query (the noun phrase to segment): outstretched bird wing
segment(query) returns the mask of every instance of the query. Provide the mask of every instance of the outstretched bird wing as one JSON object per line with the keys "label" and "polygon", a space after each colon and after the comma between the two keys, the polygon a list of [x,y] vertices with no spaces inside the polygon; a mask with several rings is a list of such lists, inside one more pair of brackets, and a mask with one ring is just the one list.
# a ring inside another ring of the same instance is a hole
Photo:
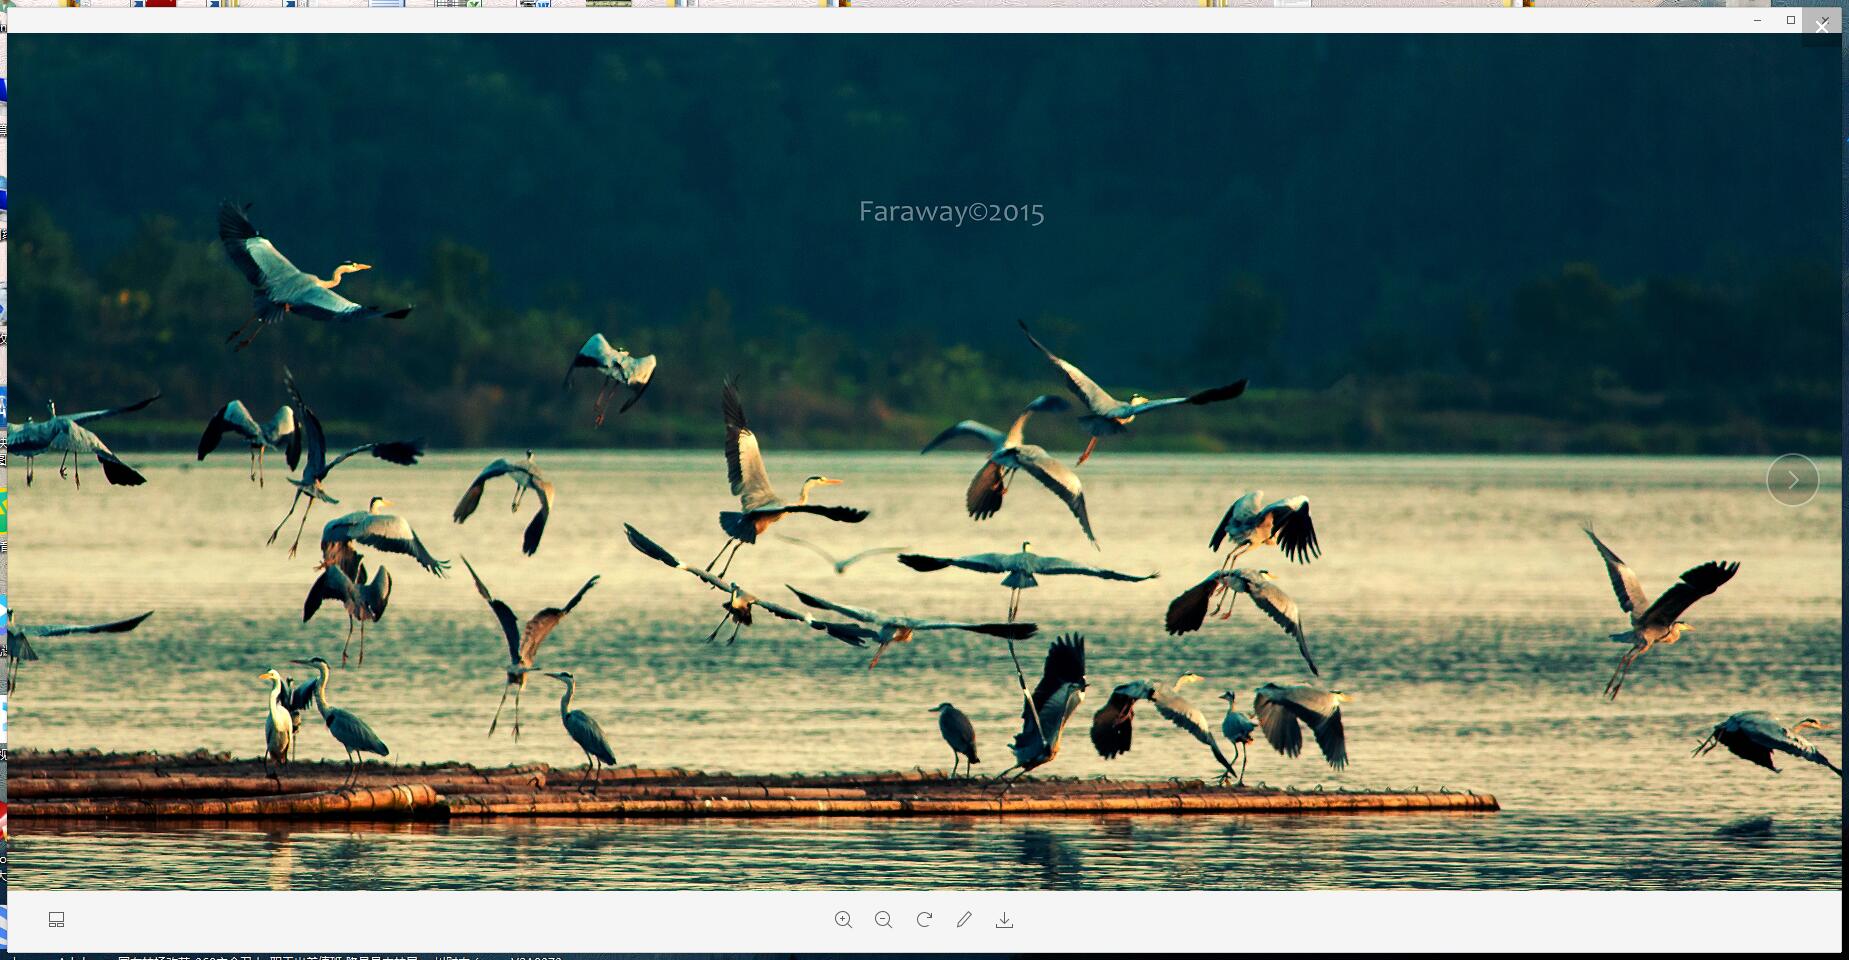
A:
{"label": "outstretched bird wing", "polygon": [[1101,757],[1111,759],[1130,751],[1133,741],[1133,721],[1136,702],[1149,693],[1149,684],[1144,681],[1134,681],[1116,686],[1107,701],[1094,715],[1090,732],[1091,741]]}
{"label": "outstretched bird wing", "polygon": [[508,474],[514,467],[505,458],[497,458],[481,471],[475,478],[457,503],[452,515],[454,522],[462,523],[478,508],[487,480]]}
{"label": "outstretched bird wing", "polygon": [[1185,396],[1159,399],[1123,405],[1111,415],[1120,418],[1136,416],[1153,410],[1176,405],[1203,405],[1236,398],[1243,394],[1248,384],[1246,378],[1227,385],[1203,390]]}
{"label": "outstretched bird wing", "polygon": [[804,604],[813,608],[829,610],[868,624],[879,624],[888,619],[875,611],[843,605],[814,596],[786,584],[787,588]]}
{"label": "outstretched bird wing", "polygon": [[1159,574],[1136,575],[1093,566],[1067,559],[1054,556],[1038,556],[1033,569],[1036,574],[1057,575],[1082,575],[1102,579],[1126,582],[1139,582],[1156,578]]}
{"label": "outstretched bird wing", "polygon": [[1230,764],[1219,748],[1206,716],[1173,687],[1166,684],[1157,684],[1152,687],[1149,698],[1160,715],[1210,748],[1215,758],[1224,767],[1230,768]]}
{"label": "outstretched bird wing", "polygon": [[487,603],[494,614],[503,632],[511,662],[521,664],[527,663],[522,656],[521,632],[517,616],[508,605],[494,597],[466,558],[462,555],[461,559],[472,578],[478,592]]}
{"label": "outstretched bird wing", "polygon": [[1582,528],[1598,550],[1604,563],[1614,592],[1623,611],[1637,619],[1648,606],[1648,600],[1633,570],[1612,551],[1589,527]]}
{"label": "outstretched bird wing", "polygon": [[[1274,581],[1253,576],[1242,576],[1245,585],[1244,590],[1258,608],[1266,614],[1297,642],[1302,656],[1313,675],[1321,676],[1310,653],[1296,602]],[[1244,571],[1234,571],[1236,576]]]}
{"label": "outstretched bird wing", "polygon": [[1062,373],[1070,390],[1095,415],[1106,416],[1123,405],[1074,365],[1055,355],[1032,334],[1024,320],[1018,322],[1032,344]]}
{"label": "outstretched bird wing", "polygon": [[731,492],[740,498],[743,508],[748,511],[775,503],[777,499],[770,483],[755,434],[748,427],[735,385],[727,380],[722,393],[722,411],[727,431],[725,448]]}
{"label": "outstretched bird wing", "polygon": [[1076,472],[1069,466],[1053,457],[1044,449],[1034,445],[1023,445],[1015,449],[1015,457],[1021,468],[1037,479],[1064,502],[1079,522],[1083,531],[1096,548],[1100,548],[1089,521],[1082,484]]}
{"label": "outstretched bird wing", "polygon": [[979,554],[950,558],[919,554],[904,553],[899,555],[898,561],[919,572],[932,572],[952,566],[972,571],[990,573],[1001,573],[1009,571],[1008,560],[1011,555],[995,553]]}
{"label": "outstretched bird wing", "polygon": [[594,574],[562,608],[551,607],[543,609],[527,621],[519,646],[519,662],[530,664],[534,661],[539,647],[564,617],[570,613],[584,597],[600,581],[600,576]]}
{"label": "outstretched bird wing", "polygon": [[1172,635],[1180,635],[1200,629],[1204,622],[1213,595],[1222,582],[1222,573],[1216,572],[1188,589],[1171,601],[1165,616],[1165,630]]}
{"label": "outstretched bird wing", "polygon": [[1711,561],[1684,572],[1678,582],[1663,593],[1638,619],[1639,626],[1665,627],[1675,622],[1693,603],[1717,590],[1735,575],[1739,567],[1738,563]]}
{"label": "outstretched bird wing", "polygon": [[928,453],[950,440],[965,437],[979,439],[992,450],[1000,448],[1005,440],[1005,435],[992,427],[975,420],[963,420],[943,430],[920,450],[921,454]]}
{"label": "outstretched bird wing", "polygon": [[205,427],[198,444],[196,459],[201,461],[218,447],[225,433],[233,432],[253,442],[260,442],[263,437],[262,430],[241,401],[234,399],[219,409]]}
{"label": "outstretched bird wing", "polygon": [[151,610],[138,615],[120,620],[94,624],[70,625],[31,625],[19,628],[26,636],[51,637],[81,634],[116,633],[132,631],[155,612]]}
{"label": "outstretched bird wing", "polygon": [[1254,490],[1246,493],[1240,497],[1230,506],[1212,533],[1210,540],[1210,549],[1218,551],[1231,525],[1236,521],[1244,521],[1255,515],[1260,491]]}
{"label": "outstretched bird wing", "polygon": [[1271,505],[1268,509],[1273,515],[1274,523],[1279,523],[1278,538],[1280,548],[1288,560],[1299,563],[1306,563],[1320,556],[1320,549],[1313,523],[1309,500],[1300,496]]}

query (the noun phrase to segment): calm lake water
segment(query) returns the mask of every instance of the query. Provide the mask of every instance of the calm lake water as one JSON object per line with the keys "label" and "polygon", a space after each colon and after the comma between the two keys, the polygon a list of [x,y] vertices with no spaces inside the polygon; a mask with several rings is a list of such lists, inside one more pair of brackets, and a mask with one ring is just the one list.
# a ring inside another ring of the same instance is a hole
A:
{"label": "calm lake water", "polygon": [[[1022,603],[1044,634],[1021,645],[1033,667],[1056,632],[1087,635],[1094,709],[1117,682],[1200,672],[1199,702],[1230,686],[1247,710],[1256,685],[1303,677],[1294,645],[1251,607],[1180,640],[1160,629],[1167,601],[1217,565],[1206,538],[1229,502],[1247,488],[1312,496],[1324,557],[1301,567],[1266,549],[1247,562],[1273,571],[1300,603],[1324,677],[1357,697],[1345,710],[1351,765],[1344,771],[1254,748],[1247,781],[1292,786],[1467,788],[1495,793],[1504,812],[1474,815],[1134,817],[696,822],[537,821],[392,826],[15,824],[12,882],[27,888],[1354,888],[1841,888],[1841,780],[1795,759],[1778,776],[1729,756],[1689,757],[1707,727],[1742,708],[1835,719],[1842,715],[1840,465],[1825,463],[1823,491],[1800,509],[1772,500],[1764,460],[1135,455],[1120,441],[1083,468],[1101,552],[1094,553],[1062,506],[1024,477],[1001,515],[979,525],[962,513],[963,490],[981,455],[768,451],[772,477],[790,493],[811,472],[848,478],[824,498],[873,510],[858,527],[797,516],[777,528],[843,554],[887,544],[949,555],[1034,545],[1035,550],[1163,576],[1137,585],[1050,577]],[[465,555],[522,617],[567,599],[592,572],[604,580],[542,650],[541,666],[577,674],[580,706],[600,718],[624,763],[759,772],[942,768],[948,759],[929,706],[950,699],[974,718],[987,773],[1003,769],[1020,702],[1003,642],[971,635],[935,635],[895,649],[869,674],[865,654],[801,627],[771,621],[724,648],[698,642],[718,619],[715,593],[634,553],[621,534],[626,520],[693,563],[707,560],[722,542],[714,514],[733,506],[716,453],[541,454],[561,498],[538,556],[518,552],[530,505],[510,516],[511,487],[494,485],[466,526],[448,520],[456,498],[494,453],[437,455],[410,470],[361,462],[334,475],[342,511],[387,494],[439,557]],[[180,456],[131,457],[151,481],[138,489],[62,485],[51,468],[14,490],[12,603],[27,622],[80,621],[159,611],[132,635],[42,640],[11,704],[16,747],[261,751],[265,669],[316,653],[338,660],[345,617],[299,621],[326,506],[317,508],[301,555],[262,544],[290,498],[277,476],[260,492],[234,454],[198,467]],[[540,679],[525,702],[523,740],[484,735],[502,687],[503,641],[461,566],[441,581],[392,556],[395,590],[387,620],[369,632],[366,666],[337,672],[333,699],[371,721],[401,761],[581,762],[558,722],[555,683]],[[1001,619],[1008,595],[995,578],[955,570],[920,575],[882,555],[839,575],[806,549],[772,539],[742,552],[731,574],[767,596],[790,583],[842,602],[928,616]],[[1590,519],[1655,594],[1700,560],[1740,560],[1737,579],[1692,610],[1693,636],[1641,659],[1618,703],[1598,696],[1621,648],[1604,638],[1623,624],[1597,555],[1578,528]],[[1078,736],[1044,773],[1068,776],[1199,777],[1215,771],[1197,743],[1148,715],[1131,754],[1105,762]],[[303,758],[342,756],[318,722],[304,725]],[[1828,730],[1816,742],[1840,760],[1840,733]]]}

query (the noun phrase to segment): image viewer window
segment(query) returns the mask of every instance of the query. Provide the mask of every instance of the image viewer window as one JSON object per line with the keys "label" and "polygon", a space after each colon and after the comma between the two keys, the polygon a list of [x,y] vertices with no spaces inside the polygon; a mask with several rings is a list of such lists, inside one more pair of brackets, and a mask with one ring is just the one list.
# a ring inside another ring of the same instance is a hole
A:
{"label": "image viewer window", "polygon": [[375,11],[353,4],[89,2],[1,9],[0,616],[6,622],[3,939],[22,956],[320,956],[1612,950],[1841,951],[1844,115],[1839,9],[1783,6],[930,7],[891,2]]}

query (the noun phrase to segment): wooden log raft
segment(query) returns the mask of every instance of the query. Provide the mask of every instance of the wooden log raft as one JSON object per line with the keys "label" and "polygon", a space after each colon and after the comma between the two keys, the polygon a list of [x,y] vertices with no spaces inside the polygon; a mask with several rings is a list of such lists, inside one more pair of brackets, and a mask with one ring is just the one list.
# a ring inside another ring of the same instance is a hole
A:
{"label": "wooden log raft", "polygon": [[200,752],[176,757],[150,754],[40,753],[25,750],[13,757],[10,815],[21,818],[112,819],[299,819],[392,820],[518,817],[669,818],[782,817],[920,817],[1064,814],[1140,814],[1349,813],[1401,811],[1495,811],[1495,797],[1471,792],[1298,790],[1253,786],[1223,787],[1198,779],[1148,781],[1057,778],[1025,778],[1004,791],[984,780],[946,777],[941,771],[766,775],[645,768],[608,768],[586,782],[580,771],[537,764],[488,769],[453,763],[421,765],[365,764],[352,785],[342,785],[343,764],[291,763],[276,779],[266,775],[262,762]]}

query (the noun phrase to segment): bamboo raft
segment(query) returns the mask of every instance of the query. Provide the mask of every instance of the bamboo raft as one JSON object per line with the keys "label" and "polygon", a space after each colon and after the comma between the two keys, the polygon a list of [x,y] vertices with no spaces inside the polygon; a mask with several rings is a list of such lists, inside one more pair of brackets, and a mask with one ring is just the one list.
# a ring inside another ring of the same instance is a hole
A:
{"label": "bamboo raft", "polygon": [[602,770],[584,786],[582,771],[537,764],[482,769],[460,764],[420,765],[366,764],[350,785],[341,763],[294,763],[273,779],[260,761],[202,752],[174,755],[23,751],[13,754],[8,788],[10,816],[17,818],[110,820],[247,819],[382,821],[558,817],[613,818],[918,817],[1113,814],[1367,813],[1425,811],[1494,811],[1500,808],[1494,796],[1470,791],[1277,789],[1263,786],[1221,786],[1202,780],[1129,781],[1098,779],[1026,778],[1005,792],[983,780],[949,777],[939,771],[796,775],[741,775],[680,769],[614,768]]}

